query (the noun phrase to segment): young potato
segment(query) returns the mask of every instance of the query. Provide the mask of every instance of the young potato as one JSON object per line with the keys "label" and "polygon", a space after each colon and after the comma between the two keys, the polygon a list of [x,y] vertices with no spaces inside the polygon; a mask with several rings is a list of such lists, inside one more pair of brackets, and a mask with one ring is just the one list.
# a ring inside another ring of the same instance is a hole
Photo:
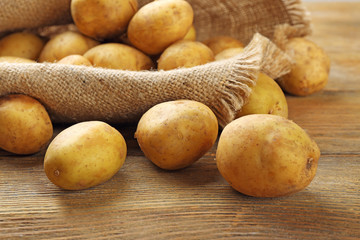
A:
{"label": "young potato", "polygon": [[321,90],[325,87],[328,81],[328,76],[330,68],[330,60],[327,54],[317,45],[313,42],[304,38],[293,38],[288,41],[285,51],[295,62],[292,67],[291,72],[279,78],[278,81],[283,90],[293,95],[304,96],[312,94]]}
{"label": "young potato", "polygon": [[190,165],[202,157],[214,144],[218,133],[218,124],[217,119],[213,112],[205,104],[190,100],[179,100],[161,103],[148,110],[141,118],[138,124],[135,136],[141,149],[147,158],[160,168],[168,170],[174,170],[184,168]]}
{"label": "young potato", "polygon": [[214,55],[216,55],[226,49],[231,48],[244,48],[244,44],[235,38],[228,36],[217,36],[208,39],[202,42],[206,45],[213,51]]}
{"label": "young potato", "polygon": [[219,61],[224,59],[228,59],[234,57],[242,52],[244,48],[240,47],[236,47],[238,48],[230,48],[226,49],[215,55],[215,61]]}
{"label": "young potato", "polygon": [[168,70],[177,68],[182,67],[188,68],[196,66],[205,64],[214,60],[214,56],[211,50],[205,45],[200,42],[187,40],[180,40],[173,44],[168,47],[161,55],[158,61],[158,69],[164,70]]}
{"label": "young potato", "polygon": [[252,91],[248,100],[248,101],[237,114],[237,118],[247,115],[252,114],[269,114],[276,115],[288,118],[288,107],[286,98],[282,90],[276,82],[276,81],[266,75],[267,74],[260,73],[255,85],[252,87]]}
{"label": "young potato", "polygon": [[183,39],[184,40],[196,41],[196,30],[193,24]]}
{"label": "young potato", "polygon": [[0,57],[0,62],[17,63],[36,63],[36,61],[25,58],[9,56],[4,56]]}
{"label": "young potato", "polygon": [[244,194],[257,197],[277,197],[291,194],[300,191],[310,184],[316,173],[318,161],[320,157],[320,151],[317,145],[302,128],[293,122],[280,116],[264,114],[252,114],[237,119],[227,125],[223,130],[220,136],[216,153],[217,166],[220,172],[227,182],[236,190]]}
{"label": "young potato", "polygon": [[44,160],[44,169],[47,176],[50,181],[59,187],[68,190],[77,190],[86,189],[98,185],[107,181],[117,173],[123,164],[125,160],[127,152],[126,142],[120,132],[106,123],[99,121],[88,121],[79,123],[68,127],[57,135],[50,144],[46,152]]}
{"label": "young potato", "polygon": [[0,99],[0,148],[12,153],[19,154],[32,154],[40,151],[50,140],[53,134],[53,127],[49,116],[46,110],[42,104],[33,98],[22,94],[13,94],[9,95],[3,96]]}
{"label": "young potato", "polygon": [[22,32],[13,33],[8,35],[4,37],[0,40],[0,56],[10,56],[24,58],[32,60],[37,60],[43,47],[45,43],[43,39],[36,35],[31,33]]}
{"label": "young potato", "polygon": [[163,0],[151,2],[142,7],[133,17],[129,23],[127,32],[128,38],[132,45],[149,55],[155,55],[159,54],[167,48],[171,44],[178,40],[182,40],[191,27],[193,22],[193,10],[190,4],[184,0]]}
{"label": "young potato", "polygon": [[137,0],[71,0],[71,14],[75,24],[81,33],[95,39],[99,40],[112,39],[120,35],[125,32],[129,22],[138,9],[138,4]]}
{"label": "young potato", "polygon": [[56,63],[60,64],[77,65],[92,66],[91,62],[88,59],[81,55],[76,55],[76,54],[74,55],[70,55],[63,58]]}
{"label": "young potato", "polygon": [[56,62],[67,56],[77,54],[82,56],[85,52],[99,44],[100,43],[87,37],[79,33],[71,31],[66,31],[55,36],[46,43],[41,53],[39,58],[39,62]]}
{"label": "young potato", "polygon": [[106,43],[95,47],[91,49],[84,54],[84,57],[88,59],[94,67],[100,67],[114,69],[131,70],[133,71],[148,70],[155,66],[152,60],[148,56],[136,49],[130,46],[124,44],[116,43]]}

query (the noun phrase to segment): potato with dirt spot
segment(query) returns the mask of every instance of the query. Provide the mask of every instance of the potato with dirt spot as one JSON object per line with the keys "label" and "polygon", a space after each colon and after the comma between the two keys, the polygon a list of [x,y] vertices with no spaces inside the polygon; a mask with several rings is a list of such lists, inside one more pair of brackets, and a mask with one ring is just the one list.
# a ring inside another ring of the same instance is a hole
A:
{"label": "potato with dirt spot", "polygon": [[163,52],[158,60],[158,69],[165,70],[169,70],[183,67],[184,68],[188,68],[205,64],[214,61],[214,56],[211,50],[205,45],[200,42],[187,40],[180,40],[171,45]]}
{"label": "potato with dirt spot", "polygon": [[132,45],[147,54],[151,55],[155,55],[159,54],[167,48],[168,46],[177,41],[183,39],[191,27],[193,22],[193,10],[190,4],[184,0],[162,0],[160,1],[154,1],[145,5],[134,15],[129,24],[127,32],[128,38]]}
{"label": "potato with dirt spot", "polygon": [[102,41],[103,40],[111,40],[125,33],[129,22],[138,9],[138,4],[137,0],[71,0],[71,14],[75,24],[81,33],[92,38]]}
{"label": "potato with dirt spot", "polygon": [[28,96],[20,94],[3,95],[0,99],[0,148],[12,153],[19,154],[33,154],[38,152],[46,146],[50,140],[53,134],[53,128],[51,120],[44,106],[37,100]]}
{"label": "potato with dirt spot", "polygon": [[116,43],[105,43],[97,46],[93,48],[86,52],[83,56],[90,61],[91,64],[95,67],[99,67],[113,69],[130,70],[134,71],[149,70],[155,66],[151,58],[135,48],[124,44]]}
{"label": "potato with dirt spot", "polygon": [[317,145],[303,129],[295,123],[285,118],[279,116],[264,114],[254,114],[239,118],[228,124],[223,130],[220,136],[216,153],[217,166],[221,174],[234,189],[244,194],[257,197],[276,197],[288,195],[302,190],[308,186],[315,176],[320,155],[320,151]]}
{"label": "potato with dirt spot", "polygon": [[248,100],[237,114],[236,117],[239,118],[239,117],[251,114],[269,114],[276,115],[288,118],[288,106],[286,98],[282,90],[276,82],[276,81],[271,78],[265,74],[260,73],[257,80],[255,85],[251,87],[252,89]]}
{"label": "potato with dirt spot", "polygon": [[279,78],[278,81],[283,90],[291,94],[301,96],[306,96],[322,90],[326,85],[328,81],[328,76],[330,69],[330,59],[323,49],[313,42],[304,38],[292,38],[286,43],[285,52],[292,58],[294,62],[289,73]]}
{"label": "potato with dirt spot", "polygon": [[8,35],[4,37],[0,40],[0,56],[10,56],[24,58],[32,60],[37,60],[45,44],[45,42],[42,38],[35,34],[26,32],[17,32]]}
{"label": "potato with dirt spot", "polygon": [[99,44],[99,42],[92,39],[81,34],[77,32],[69,31],[65,31],[54,36],[47,42],[42,50],[38,62],[56,62],[67,56],[76,54],[79,55],[83,55],[85,52]]}
{"label": "potato with dirt spot", "polygon": [[207,151],[211,149],[217,138],[218,130],[218,124],[217,119],[212,110],[202,103],[190,100],[178,100],[161,103],[156,105],[147,111],[141,118],[138,124],[135,136],[141,149],[147,158],[160,168],[168,170],[174,170],[188,167],[202,157]]}
{"label": "potato with dirt spot", "polygon": [[44,169],[47,176],[51,182],[61,188],[69,190],[77,190],[86,189],[98,185],[107,181],[117,173],[124,163],[127,152],[126,142],[120,132],[106,123],[99,121],[89,121],[75,124],[67,128],[58,134],[49,145],[44,158]]}

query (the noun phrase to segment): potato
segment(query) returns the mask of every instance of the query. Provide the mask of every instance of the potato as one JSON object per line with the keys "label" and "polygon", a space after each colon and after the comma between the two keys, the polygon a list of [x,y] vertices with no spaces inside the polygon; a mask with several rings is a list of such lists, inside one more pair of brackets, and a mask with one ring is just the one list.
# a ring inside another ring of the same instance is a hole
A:
{"label": "potato", "polygon": [[0,57],[0,62],[15,63],[36,63],[36,61],[25,58],[9,56],[4,56]]}
{"label": "potato", "polygon": [[130,70],[137,71],[144,70],[148,70],[155,66],[150,58],[146,55],[133,47],[118,43],[106,43],[95,47],[91,49],[84,54],[84,57],[88,59],[94,67],[100,67],[114,69]]}
{"label": "potato", "polygon": [[283,90],[291,94],[301,96],[306,96],[322,90],[326,85],[328,81],[328,76],[330,68],[330,60],[326,53],[317,45],[313,42],[304,38],[293,38],[288,41],[285,51],[294,61],[291,72],[279,78],[278,81]]}
{"label": "potato", "polygon": [[211,50],[205,45],[200,42],[187,40],[180,40],[173,44],[168,47],[161,55],[158,61],[158,69],[164,70],[168,70],[177,68],[182,67],[189,68],[191,67],[205,64],[214,60],[214,56]]}
{"label": "potato", "polygon": [[12,94],[10,95],[2,96],[0,99],[0,148],[12,153],[19,154],[32,154],[40,151],[50,140],[53,134],[53,126],[47,111],[41,103],[33,98],[22,94]]}
{"label": "potato", "polygon": [[72,0],[70,8],[71,10],[71,14],[75,24],[81,33],[95,39],[102,40],[115,38],[125,32],[129,22],[138,9],[138,4],[137,0]]}
{"label": "potato", "polygon": [[226,49],[215,55],[215,60],[218,61],[225,59],[228,59],[234,57],[242,52],[244,48],[240,47],[236,47],[238,48],[230,48]]}
{"label": "potato", "polygon": [[227,125],[223,130],[220,136],[216,153],[217,166],[221,174],[230,185],[236,190],[246,195],[258,197],[276,197],[288,195],[302,190],[309,185],[316,173],[320,151],[317,145],[302,128],[295,123],[287,119],[280,116],[264,114],[252,114],[237,119]]}
{"label": "potato", "polygon": [[250,95],[248,101],[237,114],[237,118],[245,115],[254,114],[271,114],[281,116],[287,118],[288,116],[288,107],[286,98],[282,90],[276,82],[276,81],[266,75],[267,74],[260,73],[255,85],[253,87]]}
{"label": "potato", "polygon": [[56,63],[60,64],[77,65],[92,66],[91,62],[88,59],[81,55],[79,55],[73,54],[75,55],[70,55],[63,58]]}
{"label": "potato", "polygon": [[194,26],[195,25],[192,25],[187,33],[183,39],[184,40],[196,41],[196,30]]}
{"label": "potato", "polygon": [[86,189],[100,184],[105,182],[114,176],[122,166],[125,160],[127,152],[126,142],[120,132],[106,123],[99,121],[89,121],[75,124],[67,128],[58,134],[49,145],[45,154],[44,163],[44,170],[49,180],[56,185],[61,188],[69,190],[77,190]]}
{"label": "potato", "polygon": [[95,41],[79,33],[71,31],[67,31],[56,35],[46,43],[41,53],[39,58],[39,62],[54,62],[58,61],[67,56],[77,54],[82,56],[85,52],[99,44],[99,42]]}
{"label": "potato", "polygon": [[202,42],[206,45],[213,51],[214,55],[216,55],[226,49],[233,48],[243,48],[244,46],[244,44],[235,38],[228,36],[217,36],[205,40]]}
{"label": "potato", "polygon": [[128,30],[127,29],[128,38],[132,45],[149,55],[155,55],[159,54],[175,41],[183,39],[191,27],[193,22],[193,10],[190,4],[184,0],[164,0],[158,1],[151,2],[142,7],[133,17],[129,23]]}
{"label": "potato", "polygon": [[138,124],[135,136],[141,149],[147,158],[160,168],[168,170],[174,170],[184,168],[192,164],[203,156],[213,145],[217,138],[218,130],[218,124],[217,119],[213,112],[205,105],[199,102],[188,100],[177,100],[158,104],[148,110],[141,118]]}
{"label": "potato", "polygon": [[45,41],[37,35],[31,33],[21,32],[18,32],[7,35],[0,40],[0,56],[10,56],[24,58],[33,60],[37,60],[43,47],[44,47]]}

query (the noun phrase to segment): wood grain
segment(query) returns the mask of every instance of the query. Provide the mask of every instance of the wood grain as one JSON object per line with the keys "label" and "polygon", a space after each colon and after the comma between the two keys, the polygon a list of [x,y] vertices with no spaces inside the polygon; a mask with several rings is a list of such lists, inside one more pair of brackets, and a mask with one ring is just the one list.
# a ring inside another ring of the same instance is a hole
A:
{"label": "wood grain", "polygon": [[[216,146],[191,167],[178,171],[163,171],[152,164],[143,156],[133,136],[136,125],[116,126],[128,142],[128,156],[122,169],[109,181],[99,186],[84,191],[65,191],[58,188],[48,181],[42,167],[45,150],[35,155],[21,157],[0,151],[0,239],[241,239],[359,239],[360,235],[360,70],[359,38],[360,30],[360,2],[356,3],[305,3],[313,17],[314,34],[310,38],[325,48],[332,60],[331,72],[328,85],[324,91],[307,97],[287,96],[289,107],[289,118],[304,128],[319,144],[322,154],[315,179],[305,190],[287,197],[275,198],[255,198],[246,196],[234,191],[220,175],[216,168],[215,159]],[[56,133],[63,130],[65,126],[56,126]]]}

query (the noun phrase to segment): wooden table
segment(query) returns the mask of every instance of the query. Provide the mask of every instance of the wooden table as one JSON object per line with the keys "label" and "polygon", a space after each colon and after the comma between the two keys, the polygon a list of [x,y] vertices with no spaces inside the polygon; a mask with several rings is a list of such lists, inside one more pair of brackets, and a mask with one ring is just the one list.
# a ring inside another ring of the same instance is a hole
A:
{"label": "wooden table", "polygon": [[[122,169],[109,181],[99,186],[83,191],[63,191],[48,181],[42,167],[44,151],[32,156],[17,157],[0,151],[0,239],[78,239],[83,238],[110,239],[238,239],[242,237],[246,239],[360,239],[360,45],[360,2],[356,3],[309,3],[305,4],[312,13],[314,33],[310,38],[324,48],[332,59],[332,66],[328,85],[324,91],[307,97],[299,97],[287,96],[289,107],[289,117],[305,129],[317,141],[322,153],[315,179],[305,190],[287,197],[264,199],[245,196],[231,189],[218,172],[215,162],[215,147],[194,165],[183,170],[172,172],[163,171],[151,164],[142,154],[133,137],[135,126],[118,126],[128,141],[128,156]],[[56,132],[60,131],[66,126],[56,126]]]}

